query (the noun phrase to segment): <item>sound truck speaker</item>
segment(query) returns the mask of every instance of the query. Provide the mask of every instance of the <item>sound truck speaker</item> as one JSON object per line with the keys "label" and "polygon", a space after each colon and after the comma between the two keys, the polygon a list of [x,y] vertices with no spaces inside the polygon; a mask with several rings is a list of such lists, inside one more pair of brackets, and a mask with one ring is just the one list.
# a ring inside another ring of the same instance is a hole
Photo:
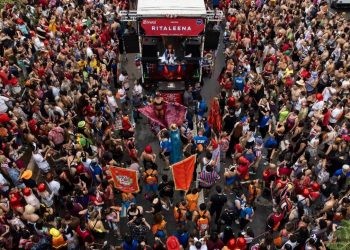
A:
{"label": "sound truck speaker", "polygon": [[139,53],[139,49],[138,36],[137,34],[125,34],[123,37],[123,41],[126,53]]}
{"label": "sound truck speaker", "polygon": [[204,46],[205,50],[216,50],[218,48],[220,33],[220,31],[214,30],[207,30],[205,34],[205,41]]}
{"label": "sound truck speaker", "polygon": [[145,57],[150,57],[155,58],[157,57],[158,45],[159,40],[158,38],[150,37],[146,37],[143,39],[142,50],[142,56]]}
{"label": "sound truck speaker", "polygon": [[190,39],[186,41],[185,46],[185,55],[193,54],[192,55],[192,57],[200,57],[200,47],[201,43],[200,39]]}

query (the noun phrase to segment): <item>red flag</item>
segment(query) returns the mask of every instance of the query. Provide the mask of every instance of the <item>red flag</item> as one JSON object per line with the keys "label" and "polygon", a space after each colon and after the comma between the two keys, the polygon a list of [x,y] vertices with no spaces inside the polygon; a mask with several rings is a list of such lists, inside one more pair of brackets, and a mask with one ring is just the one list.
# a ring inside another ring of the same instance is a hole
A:
{"label": "red flag", "polygon": [[118,167],[111,167],[110,170],[115,186],[115,187],[123,192],[128,193],[135,193],[139,192],[139,188],[138,181],[137,173],[136,171]]}
{"label": "red flag", "polygon": [[222,128],[222,127],[219,102],[217,98],[213,98],[211,102],[209,111],[208,116],[208,124],[209,124],[211,128],[216,129],[220,132]]}
{"label": "red flag", "polygon": [[174,182],[175,186],[175,190],[183,190],[187,191],[189,188],[192,182],[193,177],[193,173],[196,160],[196,155],[193,155],[181,161],[176,163],[171,166]]}

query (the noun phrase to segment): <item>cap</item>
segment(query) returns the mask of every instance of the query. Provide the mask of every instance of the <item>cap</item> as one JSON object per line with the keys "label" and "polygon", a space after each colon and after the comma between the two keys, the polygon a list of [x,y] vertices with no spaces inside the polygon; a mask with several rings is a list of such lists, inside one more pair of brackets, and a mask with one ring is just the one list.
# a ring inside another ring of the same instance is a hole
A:
{"label": "cap", "polygon": [[304,197],[308,197],[310,194],[310,193],[309,189],[305,188],[302,193],[302,194]]}
{"label": "cap", "polygon": [[44,192],[46,189],[46,185],[44,183],[40,183],[38,186],[38,191],[40,192]]}
{"label": "cap", "polygon": [[31,178],[32,176],[32,171],[30,170],[26,170],[22,173],[21,177],[22,179],[26,179],[27,180]]}
{"label": "cap", "polygon": [[240,249],[246,249],[246,241],[244,237],[239,237],[238,239],[237,237],[236,247]]}
{"label": "cap", "polygon": [[235,238],[233,238],[228,241],[226,246],[229,248],[227,249],[234,250],[236,245],[236,241]]}
{"label": "cap", "polygon": [[320,190],[320,186],[317,182],[313,182],[311,186],[312,190],[315,191],[319,191]]}
{"label": "cap", "polygon": [[180,244],[178,240],[175,236],[171,236],[167,239],[166,243],[167,249],[170,250],[180,250]]}
{"label": "cap", "polygon": [[152,154],[152,150],[153,151],[151,146],[149,145],[148,144],[145,148],[145,152],[150,154],[151,152]]}
{"label": "cap", "polygon": [[350,170],[350,166],[346,164],[345,163],[342,167],[343,172],[348,172]]}
{"label": "cap", "polygon": [[319,93],[317,93],[316,96],[316,98],[318,101],[322,101],[323,99],[323,95]]}
{"label": "cap", "polygon": [[51,228],[49,232],[50,232],[50,236],[51,235],[54,237],[59,237],[60,235],[59,229],[58,231],[56,228]]}
{"label": "cap", "polygon": [[85,127],[86,123],[85,121],[81,121],[79,122],[78,123],[78,127],[81,128]]}
{"label": "cap", "polygon": [[31,195],[31,189],[28,187],[27,187],[22,190],[24,191],[22,191],[24,196],[28,196]]}

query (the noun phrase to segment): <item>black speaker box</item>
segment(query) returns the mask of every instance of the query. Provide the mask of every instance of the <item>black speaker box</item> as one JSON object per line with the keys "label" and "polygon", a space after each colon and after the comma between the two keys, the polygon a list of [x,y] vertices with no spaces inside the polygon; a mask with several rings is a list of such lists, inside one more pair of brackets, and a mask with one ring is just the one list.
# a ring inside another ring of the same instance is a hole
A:
{"label": "black speaker box", "polygon": [[138,35],[136,34],[126,34],[123,36],[123,40],[126,54],[127,53],[137,53],[141,52],[139,50]]}
{"label": "black speaker box", "polygon": [[192,57],[200,57],[200,50],[201,40],[198,38],[190,38],[192,39],[188,39],[185,43],[185,55],[193,54],[192,55]]}
{"label": "black speaker box", "polygon": [[214,30],[209,30],[205,32],[205,39],[204,46],[205,50],[216,50],[218,48],[220,33],[220,31]]}
{"label": "black speaker box", "polygon": [[145,37],[143,38],[142,51],[142,56],[145,57],[155,58],[157,57],[158,45],[160,41],[159,42],[159,38],[151,37]]}

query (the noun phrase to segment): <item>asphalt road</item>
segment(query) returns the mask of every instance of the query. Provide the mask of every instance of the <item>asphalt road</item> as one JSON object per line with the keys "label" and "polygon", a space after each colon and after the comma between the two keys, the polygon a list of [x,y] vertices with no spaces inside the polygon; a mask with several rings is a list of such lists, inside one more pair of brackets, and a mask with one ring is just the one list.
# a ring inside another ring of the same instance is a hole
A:
{"label": "asphalt road", "polygon": [[[215,62],[215,69],[211,78],[204,78],[204,85],[201,94],[208,104],[213,97],[219,94],[220,88],[217,82],[217,78],[225,62],[223,54],[223,45],[220,41],[220,45]],[[144,116],[143,119],[136,124],[136,135],[137,147],[140,153],[146,145],[151,145],[153,149],[156,153],[159,152],[159,143],[157,138],[150,130],[148,126],[147,120]],[[272,206],[258,206],[255,212],[254,220],[249,225],[253,230],[256,236],[264,233],[266,219],[272,210]],[[123,64],[123,66],[128,72],[129,76],[139,77],[140,73],[136,68],[134,63],[135,55],[127,55],[128,61]],[[168,235],[175,233],[176,227],[176,223],[173,216],[173,211],[171,208],[170,211],[163,211],[165,217],[167,222],[167,229]],[[144,199],[144,190],[142,194],[137,195],[137,202],[143,206],[146,211],[150,209],[150,203]],[[158,158],[157,162],[159,169],[160,175],[166,174],[172,179],[171,171],[163,171],[164,162]],[[122,218],[121,224],[121,233],[129,231],[126,226],[126,218]],[[183,194],[178,191],[176,191],[174,202],[175,203],[183,198]],[[221,168],[221,179],[220,184],[224,187],[223,169],[229,164],[224,164]],[[145,217],[148,222],[152,225],[152,215],[146,214]],[[188,223],[188,230],[192,232],[193,228],[192,223]],[[151,244],[153,236],[150,232],[147,236]],[[232,225],[236,232],[240,231],[238,225]],[[233,201],[233,195],[227,194],[229,200]],[[260,167],[257,176],[261,176],[262,168]],[[111,238],[112,244],[117,243],[115,238]],[[200,202],[204,202],[203,195],[201,195]],[[216,230],[216,225],[212,224],[211,228]]]}

